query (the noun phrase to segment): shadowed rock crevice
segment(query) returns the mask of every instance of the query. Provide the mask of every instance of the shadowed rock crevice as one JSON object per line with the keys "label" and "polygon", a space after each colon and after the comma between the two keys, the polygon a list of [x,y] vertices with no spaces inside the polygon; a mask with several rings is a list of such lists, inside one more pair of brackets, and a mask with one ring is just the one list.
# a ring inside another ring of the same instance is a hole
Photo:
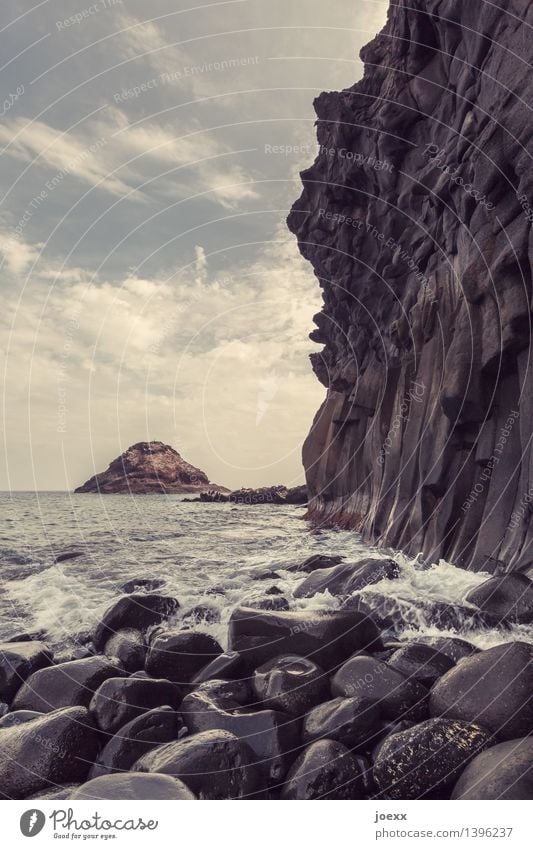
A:
{"label": "shadowed rock crevice", "polygon": [[315,100],[319,153],[313,165],[301,174],[304,190],[287,220],[323,289],[324,304],[311,338],[325,347],[311,356],[314,372],[327,389],[327,398],[317,414],[303,452],[309,491],[309,516],[319,524],[358,529],[366,540],[480,571],[528,570],[533,560],[531,448],[533,413],[531,334],[531,227],[533,220],[530,111],[533,83],[527,64],[533,59],[532,8],[513,2],[500,7],[439,0],[412,0],[391,5],[387,26],[362,52],[365,77],[350,89],[322,94]]}

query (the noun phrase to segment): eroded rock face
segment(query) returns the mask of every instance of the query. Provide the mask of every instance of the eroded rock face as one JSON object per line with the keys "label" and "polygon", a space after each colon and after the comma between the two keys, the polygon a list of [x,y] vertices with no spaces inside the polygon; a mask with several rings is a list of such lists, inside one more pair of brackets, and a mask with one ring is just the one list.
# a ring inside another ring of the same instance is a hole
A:
{"label": "eroded rock face", "polygon": [[530,325],[533,177],[528,150],[530,123],[525,105],[533,96],[533,77],[524,72],[532,58],[533,43],[526,33],[533,19],[533,8],[517,1],[484,7],[450,0],[414,0],[408,4],[392,3],[386,28],[361,52],[367,65],[363,80],[345,91],[322,93],[315,102],[320,150],[316,161],[302,176],[304,188],[287,221],[323,287],[324,304],[311,337],[326,347],[312,356],[314,371],[329,391],[304,447],[310,516],[318,522],[354,528],[370,540],[477,570],[527,570],[533,559],[532,491],[530,481],[533,393]]}
{"label": "eroded rock face", "polygon": [[74,491],[78,493],[176,493],[199,492],[209,490],[224,492],[224,488],[210,482],[207,476],[204,472],[188,463],[170,446],[158,441],[136,443],[111,462],[107,470],[94,476]]}

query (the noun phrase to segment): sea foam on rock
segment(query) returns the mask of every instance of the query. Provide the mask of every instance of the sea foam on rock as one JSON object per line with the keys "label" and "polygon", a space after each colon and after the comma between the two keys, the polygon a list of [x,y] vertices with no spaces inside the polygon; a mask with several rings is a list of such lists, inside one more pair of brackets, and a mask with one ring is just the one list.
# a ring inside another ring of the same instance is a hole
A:
{"label": "sea foam on rock", "polygon": [[179,608],[179,602],[173,597],[154,594],[130,594],[124,596],[110,606],[105,612],[94,632],[93,641],[97,650],[103,650],[107,641],[119,631],[125,629],[134,629],[144,633],[152,626],[157,624],[174,615]]}

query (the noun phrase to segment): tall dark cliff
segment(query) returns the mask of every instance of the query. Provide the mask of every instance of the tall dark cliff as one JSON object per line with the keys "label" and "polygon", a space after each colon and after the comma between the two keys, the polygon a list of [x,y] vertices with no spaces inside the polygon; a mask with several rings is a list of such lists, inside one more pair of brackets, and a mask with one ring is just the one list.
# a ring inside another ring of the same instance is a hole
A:
{"label": "tall dark cliff", "polygon": [[533,412],[531,330],[531,258],[533,254],[533,169],[531,160],[533,127],[533,4],[522,0],[489,3],[478,0],[394,0],[385,29],[362,51],[365,77],[349,90],[320,94],[315,103],[320,151],[315,163],[302,176],[304,188],[287,221],[323,287],[324,306],[310,337],[326,346],[312,357],[314,371],[329,391],[304,447],[312,519],[358,530],[368,540],[479,570],[527,570],[533,561]]}

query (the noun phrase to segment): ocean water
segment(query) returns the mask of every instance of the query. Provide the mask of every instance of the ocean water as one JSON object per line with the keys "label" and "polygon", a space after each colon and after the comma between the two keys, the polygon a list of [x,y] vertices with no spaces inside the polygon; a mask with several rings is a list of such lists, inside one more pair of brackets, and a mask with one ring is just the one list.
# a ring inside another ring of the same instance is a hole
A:
{"label": "ocean water", "polygon": [[[313,554],[339,554],[348,562],[366,556],[383,556],[384,551],[371,548],[352,532],[329,530],[316,533],[303,518],[305,510],[295,506],[210,504],[186,504],[180,496],[149,495],[139,496],[56,493],[0,493],[0,640],[22,632],[45,631],[47,641],[57,648],[66,648],[96,624],[104,610],[123,593],[121,587],[126,581],[149,578],[166,582],[158,591],[175,596],[181,602],[180,616],[193,605],[204,604],[218,608],[221,622],[196,626],[226,644],[227,621],[234,606],[265,597],[265,590],[276,584],[295,609],[335,609],[340,603],[327,592],[310,599],[293,599],[292,592],[305,576],[286,571],[286,567]],[[468,591],[489,576],[470,573],[443,562],[427,568],[399,553],[387,550],[402,565],[400,579],[382,581],[371,589],[399,598],[460,603]],[[533,640],[532,629],[520,625],[508,631],[470,631],[463,636],[483,648],[514,639]],[[461,636],[461,632],[439,631],[421,613],[416,630],[407,626],[401,636],[409,637],[417,634]],[[274,569],[281,577],[265,581],[256,577],[267,569]],[[57,556],[80,551],[79,557],[56,563]]]}

